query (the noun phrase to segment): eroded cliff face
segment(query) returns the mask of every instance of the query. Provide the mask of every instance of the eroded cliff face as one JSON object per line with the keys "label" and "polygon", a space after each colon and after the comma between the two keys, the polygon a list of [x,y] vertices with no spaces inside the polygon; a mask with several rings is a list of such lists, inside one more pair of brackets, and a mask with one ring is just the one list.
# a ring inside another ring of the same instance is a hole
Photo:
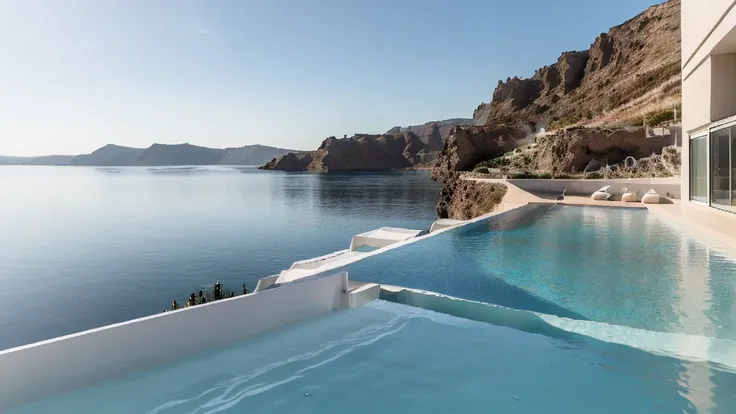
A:
{"label": "eroded cliff face", "polygon": [[681,91],[680,78],[680,0],[672,0],[651,7],[641,14],[597,37],[588,50],[564,52],[554,64],[540,68],[529,79],[509,78],[505,82],[499,81],[490,103],[483,103],[474,112],[473,125],[482,125],[519,122],[532,122],[543,125],[554,124],[562,126],[579,123],[606,124],[626,121],[632,117],[679,103]]}
{"label": "eroded cliff face", "polygon": [[566,173],[583,172],[592,162],[600,166],[621,164],[628,156],[638,159],[655,154],[661,154],[664,147],[672,145],[673,141],[670,136],[646,137],[645,128],[637,128],[613,130],[601,128],[577,128],[563,131],[556,135],[546,137],[538,140],[536,162],[535,169],[556,173]]}
{"label": "eroded cliff face", "polygon": [[[510,151],[522,152],[523,168],[548,172],[582,172],[593,161],[599,165],[620,163],[628,157],[641,158],[661,153],[663,147],[672,143],[671,137],[646,138],[644,128],[610,130],[596,127],[605,125],[622,126],[640,124],[641,117],[680,104],[680,0],[671,0],[649,8],[639,15],[597,37],[588,50],[563,52],[555,63],[538,69],[530,79],[514,77],[497,83],[490,103],[482,103],[473,113],[473,127],[455,128],[449,136],[434,168],[432,178],[445,184],[437,209],[439,217],[449,216],[456,198],[468,200],[467,194],[476,194],[459,180],[460,172],[472,170],[480,161],[489,162]],[[541,127],[558,130],[557,135],[549,135],[534,145]],[[576,128],[568,130],[562,127],[581,126],[590,127],[585,129]]]}
{"label": "eroded cliff face", "polygon": [[436,209],[438,217],[466,220],[492,211],[501,201],[506,192],[506,187],[501,184],[483,184],[472,181],[461,180],[461,172],[473,168],[479,161],[501,155],[518,147],[530,139],[531,129],[526,125],[505,126],[455,127],[450,134],[432,172],[432,179],[444,183]]}
{"label": "eroded cliff face", "polygon": [[320,172],[354,170],[380,170],[403,169],[424,165],[436,159],[436,153],[415,134],[410,132],[392,134],[370,135],[364,134],[342,139],[331,137],[325,139],[317,150],[303,153],[289,154],[273,160],[260,168],[274,170],[307,171]]}
{"label": "eroded cliff face", "polygon": [[306,171],[316,155],[316,151],[310,151],[304,152],[289,153],[283,156],[274,158],[258,169],[271,170],[296,171]]}
{"label": "eroded cliff face", "polygon": [[455,127],[450,134],[440,154],[432,172],[432,179],[444,183],[454,177],[453,172],[471,169],[479,162],[486,159],[496,157],[514,149],[531,139],[531,128],[523,125],[504,125],[501,126]]}
{"label": "eroded cliff face", "polygon": [[461,180],[458,173],[455,173],[454,177],[448,180],[446,184],[442,189],[436,210],[438,217],[443,218],[448,218],[460,220],[468,220],[494,211],[502,201],[507,191],[507,187],[503,184],[499,183],[488,183],[464,180]]}
{"label": "eroded cliff face", "polygon": [[434,121],[419,125],[405,127],[397,126],[386,132],[386,134],[391,134],[411,132],[415,134],[423,143],[427,145],[427,150],[432,151],[440,151],[452,130],[455,126],[468,126],[472,124],[472,119],[457,118],[440,121]]}
{"label": "eroded cliff face", "polygon": [[288,154],[272,160],[264,165],[260,169],[273,170],[306,171],[320,172],[352,170],[378,170],[401,169],[419,167],[423,168],[432,166],[452,129],[457,125],[470,125],[471,119],[449,119],[449,120],[430,122],[423,125],[404,127],[394,127],[384,134],[358,134],[340,139],[333,137],[326,138],[317,150]]}

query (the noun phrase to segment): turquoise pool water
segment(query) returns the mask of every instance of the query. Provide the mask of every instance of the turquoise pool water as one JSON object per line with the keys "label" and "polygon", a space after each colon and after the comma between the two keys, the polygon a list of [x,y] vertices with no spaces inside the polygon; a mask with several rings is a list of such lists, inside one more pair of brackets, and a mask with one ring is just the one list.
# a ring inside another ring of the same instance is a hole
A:
{"label": "turquoise pool water", "polygon": [[495,220],[479,222],[357,262],[345,268],[353,280],[378,282],[433,291],[467,299],[576,319],[597,321],[654,331],[681,333],[736,340],[736,263],[673,228],[646,210],[563,206],[542,206],[515,220]]}
{"label": "turquoise pool water", "polygon": [[207,355],[121,379],[10,411],[14,414],[34,414],[51,412],[160,413],[373,413],[380,412],[455,413],[473,412],[528,413],[629,413],[734,412],[736,408],[736,375],[705,363],[685,361],[581,337],[539,335],[378,300],[362,308],[339,311],[292,328],[268,334]]}
{"label": "turquoise pool water", "polygon": [[224,349],[16,409],[13,414],[35,414],[45,412],[195,413],[236,412],[274,413],[477,412],[613,413],[736,412],[736,264],[643,210],[541,206],[521,216],[477,222],[346,266],[351,279],[393,284],[439,292],[468,300],[415,294],[389,295],[363,308],[344,310]]}

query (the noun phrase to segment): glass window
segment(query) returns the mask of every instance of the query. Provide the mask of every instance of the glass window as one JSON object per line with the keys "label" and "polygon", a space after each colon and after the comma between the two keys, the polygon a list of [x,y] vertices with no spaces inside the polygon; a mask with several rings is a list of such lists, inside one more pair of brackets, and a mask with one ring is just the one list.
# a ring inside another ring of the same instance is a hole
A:
{"label": "glass window", "polygon": [[707,137],[705,136],[690,140],[690,199],[702,202],[707,202]]}
{"label": "glass window", "polygon": [[731,150],[730,146],[731,140],[730,128],[723,129],[711,132],[710,136],[711,170],[711,205],[717,207],[730,209],[731,205]]}

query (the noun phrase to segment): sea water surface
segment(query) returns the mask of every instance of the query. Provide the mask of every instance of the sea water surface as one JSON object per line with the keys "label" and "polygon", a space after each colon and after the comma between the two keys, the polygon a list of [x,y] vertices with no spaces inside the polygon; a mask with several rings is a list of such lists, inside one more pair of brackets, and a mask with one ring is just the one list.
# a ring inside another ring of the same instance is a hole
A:
{"label": "sea water surface", "polygon": [[269,172],[243,167],[111,168],[17,166],[0,168],[0,285],[3,289],[0,305],[0,350],[12,347],[163,311],[176,298],[182,305],[189,294],[218,282],[238,292],[244,282],[251,291],[259,278],[280,272],[295,261],[347,248],[353,235],[386,225],[427,230],[435,218],[434,206],[440,189],[425,172],[403,172],[324,174]]}

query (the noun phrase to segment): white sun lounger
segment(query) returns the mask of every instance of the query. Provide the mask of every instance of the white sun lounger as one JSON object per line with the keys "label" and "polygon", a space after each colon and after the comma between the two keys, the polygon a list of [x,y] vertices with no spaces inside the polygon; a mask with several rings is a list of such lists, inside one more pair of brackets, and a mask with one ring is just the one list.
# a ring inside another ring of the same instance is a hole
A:
{"label": "white sun lounger", "polygon": [[641,200],[642,204],[659,204],[661,196],[653,189],[651,189],[645,193]]}
{"label": "white sun lounger", "polygon": [[606,200],[610,199],[611,195],[609,192],[609,190],[611,186],[609,185],[603,187],[596,191],[590,197],[594,200]]}

